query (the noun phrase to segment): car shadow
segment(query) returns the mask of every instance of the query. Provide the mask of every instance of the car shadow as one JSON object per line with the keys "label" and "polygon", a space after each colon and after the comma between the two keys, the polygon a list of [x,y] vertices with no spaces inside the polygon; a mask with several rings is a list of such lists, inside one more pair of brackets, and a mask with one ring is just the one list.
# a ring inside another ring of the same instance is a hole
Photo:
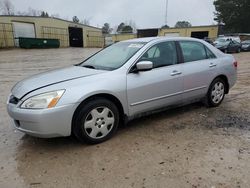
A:
{"label": "car shadow", "polygon": [[[176,116],[178,116],[178,118],[183,115],[187,113],[189,113],[198,109],[205,108],[204,106],[205,105],[200,102],[198,102],[181,107],[164,110],[163,110],[159,112],[153,112],[152,114],[140,117],[132,120],[127,123],[126,125],[120,126],[117,135],[121,137],[123,133],[127,131],[131,131],[145,127],[149,127],[158,121],[167,120]],[[54,150],[59,150],[60,152],[61,148],[65,148],[64,149],[70,148],[71,150],[74,148],[82,148],[91,147],[91,145],[80,143],[74,136],[57,138],[51,138],[47,139],[41,138],[36,138],[28,135],[24,135],[21,139],[21,143],[20,143],[18,148],[27,148],[36,150],[39,149],[47,150],[47,151],[51,150],[56,151]],[[180,129],[182,126],[177,127],[175,128]]]}
{"label": "car shadow", "polygon": [[183,115],[188,113],[193,112],[199,109],[206,109],[206,108],[202,102],[197,102],[195,103],[194,103],[179,107],[175,107],[159,111],[153,112],[151,114],[136,118],[130,121],[124,126],[121,127],[121,129],[125,129],[128,127],[139,127],[146,124],[154,124],[154,122],[158,121],[165,120],[176,117],[183,116]]}

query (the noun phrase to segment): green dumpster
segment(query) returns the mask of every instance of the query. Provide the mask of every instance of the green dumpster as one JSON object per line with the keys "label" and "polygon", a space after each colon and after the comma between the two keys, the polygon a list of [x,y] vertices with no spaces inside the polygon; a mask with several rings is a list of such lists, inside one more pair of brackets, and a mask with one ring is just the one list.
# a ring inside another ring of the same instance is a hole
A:
{"label": "green dumpster", "polygon": [[19,40],[19,46],[22,48],[28,49],[33,48],[59,48],[60,46],[60,41],[58,39],[54,39],[38,38],[28,38],[20,37],[18,38]]}

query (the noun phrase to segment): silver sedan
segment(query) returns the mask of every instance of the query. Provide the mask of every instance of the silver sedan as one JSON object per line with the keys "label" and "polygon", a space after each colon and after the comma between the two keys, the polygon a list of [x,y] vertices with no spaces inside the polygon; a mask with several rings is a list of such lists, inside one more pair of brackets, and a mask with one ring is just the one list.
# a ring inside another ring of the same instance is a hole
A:
{"label": "silver sedan", "polygon": [[117,43],[104,49],[77,65],[43,73],[21,81],[14,86],[7,103],[8,112],[13,120],[16,129],[33,136],[47,138],[74,135],[81,141],[93,144],[105,141],[113,136],[119,125],[139,116],[158,110],[202,100],[210,107],[216,107],[220,105],[225,96],[236,82],[237,74],[237,63],[233,56],[221,52],[209,44],[198,39],[186,38],[174,38],[156,37],[130,40]]}

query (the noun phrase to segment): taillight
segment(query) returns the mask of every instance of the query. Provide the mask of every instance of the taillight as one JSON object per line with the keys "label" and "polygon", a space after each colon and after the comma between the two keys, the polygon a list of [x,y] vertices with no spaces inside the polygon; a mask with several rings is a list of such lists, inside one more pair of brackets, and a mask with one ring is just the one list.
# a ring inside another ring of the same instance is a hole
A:
{"label": "taillight", "polygon": [[236,60],[233,64],[236,69],[238,66],[238,62]]}

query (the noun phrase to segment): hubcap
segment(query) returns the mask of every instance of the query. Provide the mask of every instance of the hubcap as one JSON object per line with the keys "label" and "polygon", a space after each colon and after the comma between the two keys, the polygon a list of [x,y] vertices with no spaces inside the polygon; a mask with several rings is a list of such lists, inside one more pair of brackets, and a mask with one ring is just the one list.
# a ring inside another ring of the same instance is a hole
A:
{"label": "hubcap", "polygon": [[224,96],[224,90],[225,92],[224,85],[224,84],[220,82],[217,82],[214,86],[212,90],[212,96],[211,94],[212,100],[215,104],[216,104],[220,103]]}
{"label": "hubcap", "polygon": [[108,108],[106,107],[98,107],[89,112],[89,113],[86,117],[84,124],[84,127],[85,131],[89,137],[96,139],[99,139],[104,137],[108,135],[112,129],[114,125],[115,119],[113,112]]}

